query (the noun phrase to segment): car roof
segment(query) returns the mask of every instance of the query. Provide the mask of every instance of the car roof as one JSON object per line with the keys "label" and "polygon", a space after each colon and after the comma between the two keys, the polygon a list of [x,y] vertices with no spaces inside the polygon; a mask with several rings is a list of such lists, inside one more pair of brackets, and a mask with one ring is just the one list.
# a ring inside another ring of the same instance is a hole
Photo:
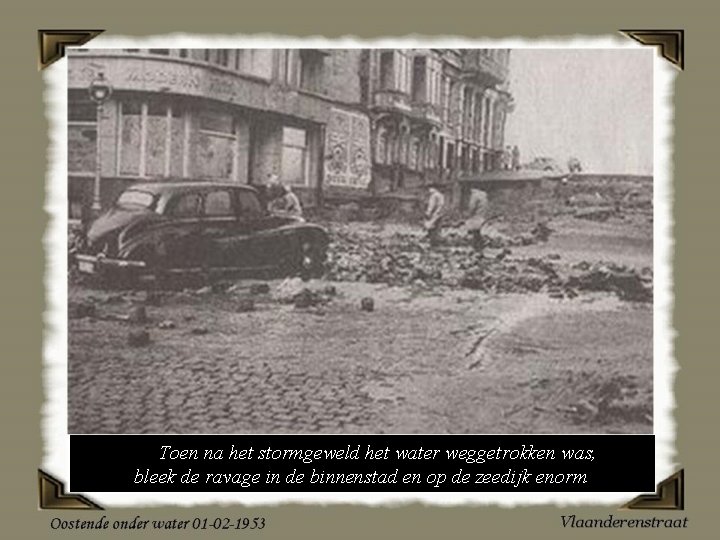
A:
{"label": "car roof", "polygon": [[135,190],[148,192],[156,195],[165,194],[174,194],[201,190],[203,191],[221,188],[227,188],[246,191],[255,193],[258,191],[253,187],[248,185],[228,182],[198,181],[160,181],[158,182],[149,182],[137,183],[127,187],[126,190]]}

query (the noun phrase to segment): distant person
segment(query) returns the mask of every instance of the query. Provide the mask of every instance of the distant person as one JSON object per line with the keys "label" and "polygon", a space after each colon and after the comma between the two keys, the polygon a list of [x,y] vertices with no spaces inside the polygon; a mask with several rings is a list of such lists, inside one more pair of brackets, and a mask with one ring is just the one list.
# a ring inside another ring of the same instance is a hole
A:
{"label": "distant person", "polygon": [[488,206],[487,195],[485,192],[479,189],[471,189],[470,196],[468,201],[467,216],[464,226],[471,239],[473,246],[478,248],[482,248],[482,239],[481,232],[482,226],[486,218],[487,206]]}
{"label": "distant person", "polygon": [[278,213],[298,218],[303,218],[303,210],[299,199],[290,186],[280,185],[279,188],[282,194],[270,202],[270,211],[274,213]]}
{"label": "distant person", "polygon": [[515,145],[512,149],[512,170],[520,170],[521,166],[520,165],[520,153],[519,149],[517,145]]}
{"label": "distant person", "polygon": [[439,241],[442,223],[445,207],[445,198],[441,191],[438,184],[431,184],[428,189],[429,193],[427,208],[425,214],[424,227],[427,233],[427,237],[431,246],[437,245]]}
{"label": "distant person", "polygon": [[513,169],[512,159],[512,155],[513,151],[512,147],[508,145],[503,153],[502,158],[502,169],[509,170]]}

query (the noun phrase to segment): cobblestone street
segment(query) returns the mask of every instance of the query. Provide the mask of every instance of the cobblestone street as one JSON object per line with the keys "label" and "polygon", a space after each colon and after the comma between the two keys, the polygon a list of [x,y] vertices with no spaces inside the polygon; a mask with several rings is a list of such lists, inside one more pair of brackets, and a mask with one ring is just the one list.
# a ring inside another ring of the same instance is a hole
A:
{"label": "cobblestone street", "polygon": [[[557,432],[594,431],[593,423],[579,425],[568,412],[581,400],[584,382],[629,377],[629,386],[651,393],[651,309],[634,307],[601,295],[581,304],[557,301],[538,295],[487,296],[471,291],[431,292],[425,290],[345,283],[337,285],[339,295],[322,308],[303,310],[276,301],[270,293],[257,299],[256,311],[238,314],[236,306],[243,295],[168,293],[158,306],[147,306],[150,345],[139,349],[127,346],[127,333],[137,326],[103,316],[124,313],[141,300],[142,293],[111,294],[81,289],[70,291],[73,298],[95,299],[96,317],[71,319],[69,378],[69,432],[90,433],[371,433]],[[610,418],[610,430],[651,430],[646,418]],[[370,293],[377,299],[375,312],[360,311],[359,300]],[[525,321],[534,321],[535,331],[517,336],[512,328]],[[598,326],[607,332],[588,343],[583,336]],[[175,328],[159,329],[161,322],[174,321]]]}

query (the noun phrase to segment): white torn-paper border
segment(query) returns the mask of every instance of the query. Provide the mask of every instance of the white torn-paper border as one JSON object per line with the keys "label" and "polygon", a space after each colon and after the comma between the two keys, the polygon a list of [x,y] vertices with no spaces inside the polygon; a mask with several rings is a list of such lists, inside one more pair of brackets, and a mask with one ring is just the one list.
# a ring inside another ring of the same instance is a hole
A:
{"label": "white torn-paper border", "polygon": [[[47,258],[46,277],[47,309],[44,315],[45,327],[43,352],[45,401],[42,411],[42,433],[44,444],[42,470],[68,483],[70,476],[70,449],[67,425],[67,360],[68,356],[67,283],[67,236],[68,232],[67,179],[67,59],[63,58],[45,71],[45,103],[50,132],[45,207],[50,217],[44,241]],[[647,48],[654,56],[653,174],[654,178],[654,329],[654,433],[656,437],[655,478],[656,484],[676,472],[674,405],[673,382],[678,367],[673,354],[674,330],[671,325],[672,294],[672,154],[673,84],[676,71],[667,61]],[[571,492],[539,493],[504,492],[500,493],[390,492],[361,493],[357,492],[289,493],[239,492],[185,493],[129,493],[93,492],[83,494],[104,507],[218,504],[262,505],[294,502],[320,504],[350,503],[395,506],[417,502],[439,505],[495,505],[506,507],[521,505],[552,504],[558,505],[621,504],[635,497],[638,493],[616,492],[591,493]],[[645,47],[627,38],[615,37],[585,37],[528,39],[472,40],[463,38],[415,36],[366,40],[350,37],[330,39],[320,37],[298,38],[267,35],[245,36],[199,36],[174,34],[139,38],[101,35],[84,48],[101,49],[136,48],[428,48],[463,48],[624,49]]]}

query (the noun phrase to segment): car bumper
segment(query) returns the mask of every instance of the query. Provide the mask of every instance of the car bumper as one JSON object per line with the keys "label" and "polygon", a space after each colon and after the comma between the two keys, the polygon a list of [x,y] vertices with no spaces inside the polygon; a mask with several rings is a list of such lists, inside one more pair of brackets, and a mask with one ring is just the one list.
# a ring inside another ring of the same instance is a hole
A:
{"label": "car bumper", "polygon": [[87,274],[97,274],[101,273],[105,270],[113,269],[133,271],[141,270],[146,268],[146,263],[142,261],[138,261],[119,259],[114,259],[101,256],[97,256],[78,254],[75,258],[78,271]]}

